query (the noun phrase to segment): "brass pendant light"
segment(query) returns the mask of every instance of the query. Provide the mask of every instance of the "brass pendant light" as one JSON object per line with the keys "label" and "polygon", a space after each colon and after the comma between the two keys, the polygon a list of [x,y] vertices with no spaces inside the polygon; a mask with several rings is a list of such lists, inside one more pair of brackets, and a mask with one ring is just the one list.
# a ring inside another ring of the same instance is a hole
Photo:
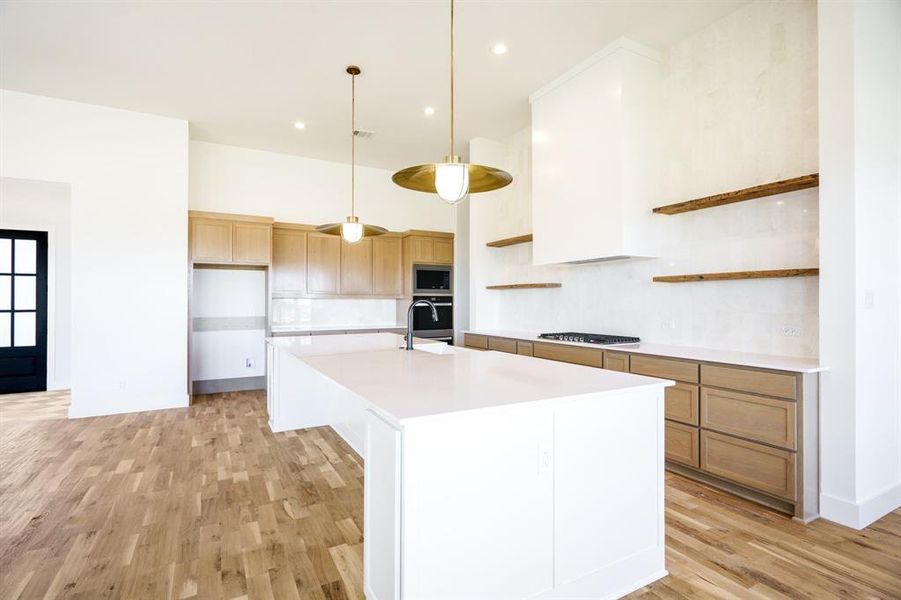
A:
{"label": "brass pendant light", "polygon": [[391,178],[397,185],[412,190],[437,194],[448,203],[454,204],[465,198],[467,194],[484,192],[499,189],[511,183],[513,179],[509,173],[493,167],[461,162],[460,157],[454,153],[454,24],[454,0],[451,0],[450,15],[450,152],[441,163],[431,163],[405,168],[395,173]]}
{"label": "brass pendant light", "polygon": [[346,72],[352,76],[352,127],[351,131],[352,143],[351,184],[351,215],[347,217],[345,221],[340,223],[334,223],[318,226],[315,231],[331,235],[339,235],[347,242],[352,244],[358,242],[364,237],[380,236],[388,231],[384,228],[377,226],[360,223],[358,218],[355,214],[355,142],[356,138],[355,117],[355,77],[361,73],[360,67],[353,65],[346,67]]}

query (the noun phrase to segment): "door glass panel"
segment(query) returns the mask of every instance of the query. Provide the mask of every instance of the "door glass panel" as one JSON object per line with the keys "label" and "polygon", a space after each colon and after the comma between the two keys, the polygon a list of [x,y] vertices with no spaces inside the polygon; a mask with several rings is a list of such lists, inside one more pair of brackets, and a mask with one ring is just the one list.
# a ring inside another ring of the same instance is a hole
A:
{"label": "door glass panel", "polygon": [[10,310],[12,301],[11,296],[11,285],[12,277],[8,275],[0,275],[0,310]]}
{"label": "door glass panel", "polygon": [[14,313],[14,323],[15,327],[14,336],[14,346],[21,347],[34,346],[36,338],[36,312],[21,312],[19,313]]}
{"label": "door glass panel", "polygon": [[14,291],[15,290],[14,306],[15,310],[36,310],[36,276],[21,276],[17,275],[15,279]]}
{"label": "door glass panel", "polygon": [[0,313],[0,347],[10,347],[11,341],[11,313]]}
{"label": "door glass panel", "polygon": [[17,239],[15,242],[15,273],[25,273],[36,274],[36,256],[37,242],[34,240]]}
{"label": "door glass panel", "polygon": [[0,239],[0,273],[11,273],[11,259],[12,239]]}

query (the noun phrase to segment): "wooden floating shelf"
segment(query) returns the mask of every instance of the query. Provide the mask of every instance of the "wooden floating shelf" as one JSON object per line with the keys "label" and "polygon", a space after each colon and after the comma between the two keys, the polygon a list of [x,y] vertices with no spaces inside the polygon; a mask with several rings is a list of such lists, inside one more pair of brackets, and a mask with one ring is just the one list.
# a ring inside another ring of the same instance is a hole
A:
{"label": "wooden floating shelf", "polygon": [[795,178],[759,185],[735,191],[710,196],[654,208],[653,213],[671,215],[698,210],[780,194],[819,186],[819,176],[817,172]]}
{"label": "wooden floating shelf", "polygon": [[532,242],[533,240],[533,234],[528,234],[502,239],[493,241],[486,243],[486,246],[497,248]]}
{"label": "wooden floating shelf", "polygon": [[798,269],[786,269],[730,272],[661,276],[652,277],[654,282],[677,283],[687,282],[706,281],[738,280],[747,279],[780,278],[814,276],[819,275],[819,268],[800,268]]}
{"label": "wooden floating shelf", "polygon": [[491,290],[529,289],[535,289],[558,288],[562,287],[562,283],[523,283],[521,284],[515,284],[493,285],[486,286],[486,289]]}

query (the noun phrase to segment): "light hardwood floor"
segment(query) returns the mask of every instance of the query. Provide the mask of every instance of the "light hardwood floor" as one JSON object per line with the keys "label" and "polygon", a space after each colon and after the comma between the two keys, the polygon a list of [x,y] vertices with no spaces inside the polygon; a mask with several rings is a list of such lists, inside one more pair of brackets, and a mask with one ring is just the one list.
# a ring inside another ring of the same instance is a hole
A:
{"label": "light hardwood floor", "polygon": [[[0,598],[270,598],[330,600],[362,600],[362,468],[359,458],[328,428],[272,434],[266,424],[264,395],[259,391],[199,397],[191,408],[67,421],[58,394],[0,397]],[[774,512],[673,475],[667,475],[667,578],[632,594],[636,598],[901,598],[901,510],[891,514],[860,533],[821,520],[807,527]]]}

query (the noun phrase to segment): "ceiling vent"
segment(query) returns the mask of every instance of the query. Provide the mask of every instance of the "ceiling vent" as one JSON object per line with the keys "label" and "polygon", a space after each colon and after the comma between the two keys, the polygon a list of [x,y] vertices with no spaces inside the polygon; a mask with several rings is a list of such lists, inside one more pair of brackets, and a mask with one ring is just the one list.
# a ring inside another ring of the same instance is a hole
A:
{"label": "ceiling vent", "polygon": [[371,131],[356,129],[354,131],[354,135],[362,139],[369,139],[375,136],[375,132]]}

